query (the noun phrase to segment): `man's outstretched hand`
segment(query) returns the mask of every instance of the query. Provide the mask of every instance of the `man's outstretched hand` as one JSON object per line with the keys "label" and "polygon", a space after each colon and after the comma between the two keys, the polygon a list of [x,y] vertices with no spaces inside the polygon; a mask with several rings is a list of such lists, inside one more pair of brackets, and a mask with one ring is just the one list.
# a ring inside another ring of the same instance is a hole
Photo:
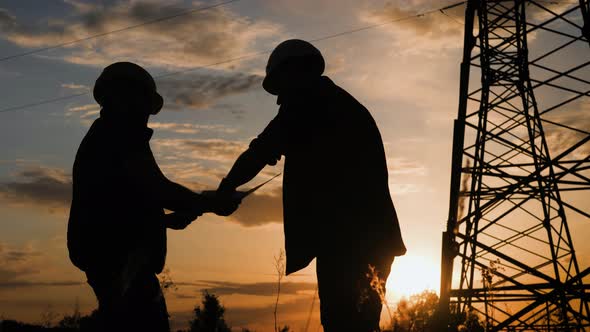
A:
{"label": "man's outstretched hand", "polygon": [[177,212],[172,213],[164,215],[165,224],[167,228],[176,230],[180,230],[184,229],[203,213],[197,212]]}
{"label": "man's outstretched hand", "polygon": [[220,216],[228,216],[234,213],[238,208],[241,201],[231,197],[219,196],[218,197],[219,201],[217,203],[214,210],[213,211],[214,213]]}
{"label": "man's outstretched hand", "polygon": [[228,216],[235,212],[239,206],[241,202],[241,198],[236,197],[235,190],[222,190],[221,187],[216,191],[204,191],[202,194],[209,199],[210,208],[208,209],[212,212],[220,216]]}

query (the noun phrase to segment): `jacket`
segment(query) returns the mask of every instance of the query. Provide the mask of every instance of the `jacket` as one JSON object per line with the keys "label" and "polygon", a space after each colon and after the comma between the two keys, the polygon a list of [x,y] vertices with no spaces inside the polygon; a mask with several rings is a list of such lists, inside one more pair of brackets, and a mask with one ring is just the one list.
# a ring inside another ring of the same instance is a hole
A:
{"label": "jacket", "polygon": [[162,173],[155,160],[149,144],[153,131],[144,125],[133,124],[103,115],[92,124],[78,148],[73,168],[73,196],[68,224],[67,240],[70,258],[74,265],[84,271],[91,273],[107,273],[123,269],[130,259],[140,258],[145,261],[147,270],[158,274],[163,269],[166,255],[166,226],[163,221],[164,208],[172,210],[195,210],[202,209],[202,196],[168,180]]}
{"label": "jacket", "polygon": [[390,196],[388,181],[388,171],[383,143],[377,126],[369,111],[347,92],[323,75],[317,82],[290,96],[279,96],[280,111],[258,137],[250,143],[249,149],[272,164],[285,155],[283,185],[283,206],[286,260],[286,273],[293,273],[305,267],[318,255],[336,255],[352,253],[398,256],[406,252],[394,206]]}

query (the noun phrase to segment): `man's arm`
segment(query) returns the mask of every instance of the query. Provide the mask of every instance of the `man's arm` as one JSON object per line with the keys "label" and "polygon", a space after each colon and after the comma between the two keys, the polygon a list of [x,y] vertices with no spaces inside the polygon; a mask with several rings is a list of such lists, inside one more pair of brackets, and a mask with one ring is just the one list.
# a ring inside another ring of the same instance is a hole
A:
{"label": "man's arm", "polygon": [[221,182],[219,189],[222,192],[233,192],[238,187],[250,181],[267,165],[267,160],[263,159],[254,149],[248,149],[240,155],[225,178]]}
{"label": "man's arm", "polygon": [[228,174],[222,181],[219,187],[218,191],[222,193],[229,193],[235,191],[236,188],[250,181],[267,165],[275,165],[280,158],[284,151],[284,129],[282,126],[282,115],[281,111],[268,125],[260,135],[251,142],[249,148],[239,156]]}
{"label": "man's arm", "polygon": [[158,166],[148,146],[147,150],[141,153],[135,153],[126,158],[125,165],[127,175],[147,198],[149,202],[172,211],[179,211],[190,212],[198,215],[209,212],[213,212],[219,214],[226,214],[220,210],[228,210],[227,205],[237,205],[237,202],[230,202],[226,199],[220,197],[216,197],[201,195],[179,184],[173,182],[166,178]]}
{"label": "man's arm", "polygon": [[167,214],[163,216],[163,222],[167,228],[175,230],[181,230],[185,228],[201,215],[193,212],[172,212],[174,213]]}

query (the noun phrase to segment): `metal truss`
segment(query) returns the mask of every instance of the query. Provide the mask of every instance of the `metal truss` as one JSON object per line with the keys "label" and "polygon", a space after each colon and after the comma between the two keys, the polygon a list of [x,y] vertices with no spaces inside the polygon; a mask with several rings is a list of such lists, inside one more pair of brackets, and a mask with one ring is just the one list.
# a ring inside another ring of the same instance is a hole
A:
{"label": "metal truss", "polygon": [[[589,0],[571,1],[529,0],[469,0],[466,7],[464,49],[461,71],[459,110],[454,125],[454,134],[449,215],[446,230],[443,234],[440,313],[444,325],[449,326],[449,317],[468,310],[477,312],[483,319],[486,331],[590,331],[589,288],[590,269],[581,269],[572,241],[572,232],[566,220],[584,220],[590,217],[590,91]],[[479,74],[480,81],[469,78]]]}

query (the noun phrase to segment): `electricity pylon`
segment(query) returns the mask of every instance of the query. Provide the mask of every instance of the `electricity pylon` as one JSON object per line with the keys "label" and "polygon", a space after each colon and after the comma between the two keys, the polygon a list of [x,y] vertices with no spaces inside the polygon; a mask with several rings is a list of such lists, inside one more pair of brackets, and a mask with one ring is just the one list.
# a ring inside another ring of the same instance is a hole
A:
{"label": "electricity pylon", "polygon": [[590,228],[590,154],[590,91],[589,0],[469,0],[466,7],[463,61],[461,65],[459,108],[454,130],[449,216],[442,246],[440,304],[439,312],[443,326],[448,327],[463,314],[469,312],[478,314],[488,331],[590,331],[589,286],[590,269],[582,269],[572,242],[572,221],[579,229]]}

